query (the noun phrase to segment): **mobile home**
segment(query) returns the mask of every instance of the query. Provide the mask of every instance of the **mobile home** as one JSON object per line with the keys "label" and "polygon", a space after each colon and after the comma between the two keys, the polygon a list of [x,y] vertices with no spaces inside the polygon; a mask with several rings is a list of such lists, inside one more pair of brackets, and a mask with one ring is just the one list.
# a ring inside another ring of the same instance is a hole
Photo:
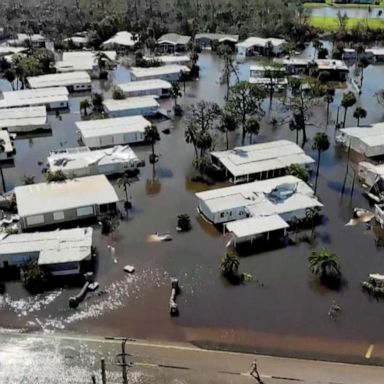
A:
{"label": "mobile home", "polygon": [[142,115],[143,116],[153,116],[157,114],[159,110],[159,104],[154,97],[148,96],[142,96],[140,97],[131,97],[126,99],[120,100],[115,100],[111,99],[103,101],[103,106],[106,113],[111,117],[121,117]]}
{"label": "mobile home", "polygon": [[121,174],[129,170],[137,169],[141,162],[133,151],[128,145],[123,146],[117,146],[105,149],[92,150],[87,147],[80,147],[70,148],[62,150],[52,151],[47,159],[48,169],[53,172],[57,171],[61,171],[68,176],[81,177],[102,174],[106,175]]}
{"label": "mobile home", "polygon": [[6,129],[9,133],[22,133],[29,132],[41,129],[48,129],[47,115],[46,106],[40,106],[38,107],[16,108],[10,108],[0,109],[0,129],[2,130]]}
{"label": "mobile home", "polygon": [[144,136],[145,128],[152,124],[142,116],[132,116],[130,117],[126,117],[106,119],[95,120],[76,122],[82,142],[87,146],[91,148],[96,148],[135,143],[144,141]]}
{"label": "mobile home", "polygon": [[93,218],[98,215],[110,212],[116,212],[116,205],[119,199],[113,187],[104,175],[96,175],[87,177],[68,180],[61,182],[42,183],[15,187],[15,192],[18,211],[22,230],[28,230],[46,226],[55,226],[67,222],[72,222],[80,220]]}
{"label": "mobile home", "polygon": [[119,84],[118,86],[122,91],[126,97],[148,96],[148,95],[152,96],[161,97],[169,97],[172,86],[169,82],[164,80],[158,79],[152,80],[134,81],[127,83]]}
{"label": "mobile home", "polygon": [[181,73],[189,74],[190,70],[187,66],[179,65],[163,65],[165,66],[145,68],[134,67],[130,69],[131,77],[133,81],[140,80],[160,79],[172,82],[180,80]]}

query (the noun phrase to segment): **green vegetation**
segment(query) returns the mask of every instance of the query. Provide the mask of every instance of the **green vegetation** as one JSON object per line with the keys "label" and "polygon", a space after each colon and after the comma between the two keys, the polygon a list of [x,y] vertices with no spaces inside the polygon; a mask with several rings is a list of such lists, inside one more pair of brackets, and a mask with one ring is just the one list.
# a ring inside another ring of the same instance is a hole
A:
{"label": "green vegetation", "polygon": [[[346,29],[351,30],[357,28],[361,26],[371,29],[378,30],[384,29],[384,19],[374,18],[363,19],[361,18],[349,18],[346,24]],[[309,19],[309,24],[314,27],[326,31],[339,31],[339,25],[337,17],[310,16]]]}
{"label": "green vegetation", "polygon": [[382,7],[384,6],[384,0],[380,0],[380,4],[367,4],[345,3],[335,3],[331,0],[325,0],[325,3],[318,3],[309,1],[304,3],[304,7],[307,8],[318,8],[323,7],[344,8],[362,8],[362,9]]}
{"label": "green vegetation", "polygon": [[112,97],[112,99],[117,100],[122,100],[126,98],[123,91],[117,86],[113,86]]}
{"label": "green vegetation", "polygon": [[187,214],[179,214],[177,218],[177,227],[180,232],[185,232],[190,230],[191,228],[191,223],[190,216]]}
{"label": "green vegetation", "polygon": [[319,278],[321,282],[325,284],[339,282],[341,278],[341,268],[338,259],[337,255],[333,253],[329,250],[324,248],[317,250],[313,250],[311,254],[308,259],[310,271]]}
{"label": "green vegetation", "polygon": [[21,279],[25,287],[30,291],[34,293],[41,292],[45,290],[48,278],[48,274],[37,264],[37,261],[32,260],[24,265],[21,269]]}
{"label": "green vegetation", "polygon": [[306,169],[306,168],[301,165],[297,164],[293,164],[289,166],[286,171],[287,175],[291,175],[296,177],[306,182],[309,180],[309,173]]}
{"label": "green vegetation", "polygon": [[329,149],[330,145],[328,135],[323,132],[317,132],[315,136],[314,141],[312,148],[318,152],[318,156],[316,172],[315,186],[314,189],[315,195],[317,190],[317,185],[319,173],[319,169],[321,160],[321,154]]}
{"label": "green vegetation", "polygon": [[63,171],[59,170],[53,172],[49,171],[45,173],[45,178],[47,183],[56,182],[61,182],[67,180],[67,176],[65,175]]}
{"label": "green vegetation", "polygon": [[160,136],[157,128],[154,124],[149,126],[145,128],[144,136],[144,140],[151,145],[151,148],[152,152],[149,157],[150,162],[151,164],[155,164],[158,160],[158,155],[155,154],[155,143],[160,140]]}

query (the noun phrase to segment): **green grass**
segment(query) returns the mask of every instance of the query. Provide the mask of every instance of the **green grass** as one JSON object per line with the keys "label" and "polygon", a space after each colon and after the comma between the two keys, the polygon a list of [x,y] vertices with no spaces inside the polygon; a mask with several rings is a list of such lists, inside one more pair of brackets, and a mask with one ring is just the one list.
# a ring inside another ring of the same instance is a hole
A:
{"label": "green grass", "polygon": [[[317,28],[327,31],[335,31],[339,29],[338,23],[338,19],[335,17],[311,16],[309,20],[310,25]],[[384,19],[372,18],[367,19],[367,20],[359,18],[349,18],[347,25],[347,29],[351,29],[355,28],[359,25],[367,26],[371,29],[384,29]]]}
{"label": "green grass", "polygon": [[331,1],[333,0],[326,0],[326,2],[324,3],[314,3],[309,1],[309,2],[304,3],[304,7],[307,8],[319,8],[324,7],[345,8],[368,8],[369,6],[372,8],[384,7],[384,0],[380,0],[380,4],[379,5],[359,4],[353,4],[349,3],[343,4],[336,4]]}

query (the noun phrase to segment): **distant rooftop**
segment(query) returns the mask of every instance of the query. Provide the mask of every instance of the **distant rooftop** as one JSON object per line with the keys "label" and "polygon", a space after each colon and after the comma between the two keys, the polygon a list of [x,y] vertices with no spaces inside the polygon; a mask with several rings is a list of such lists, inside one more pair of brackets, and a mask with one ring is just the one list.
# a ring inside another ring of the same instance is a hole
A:
{"label": "distant rooftop", "polygon": [[116,100],[112,99],[104,100],[103,104],[108,112],[124,110],[132,109],[147,108],[158,108],[159,104],[154,97],[148,96],[140,96],[136,97],[131,97],[124,99],[120,100]]}
{"label": "distant rooftop", "polygon": [[250,48],[254,46],[260,47],[262,48],[266,47],[268,42],[270,42],[274,47],[278,47],[282,46],[282,45],[287,42],[283,39],[277,38],[268,38],[254,37],[250,37],[245,40],[237,44],[238,47]]}
{"label": "distant rooftop", "polygon": [[58,73],[32,77],[27,78],[28,82],[32,88],[36,89],[40,88],[44,88],[66,86],[71,86],[79,84],[91,84],[91,80],[89,75],[86,71],[82,71],[78,72]]}
{"label": "distant rooftop", "polygon": [[41,106],[37,107],[17,108],[4,109],[0,109],[0,129],[5,128],[9,128],[23,126],[44,126],[47,122],[47,114],[45,106]]}
{"label": "distant rooftop", "polygon": [[132,47],[136,44],[137,41],[133,38],[133,34],[127,31],[119,31],[121,32],[117,32],[114,36],[102,43],[102,46],[111,46],[115,45],[119,46]]}
{"label": "distant rooftop", "polygon": [[191,39],[191,36],[184,35],[180,35],[176,33],[169,33],[161,36],[157,41],[158,44],[162,44],[166,43],[174,45],[184,45],[188,44]]}
{"label": "distant rooftop", "polygon": [[170,89],[172,86],[169,82],[164,80],[158,79],[150,79],[152,80],[133,81],[126,83],[118,84],[118,86],[123,92],[127,92],[144,91],[148,90],[148,91],[156,89]]}
{"label": "distant rooftop", "polygon": [[173,64],[175,65],[166,65],[158,67],[151,67],[147,68],[135,67],[130,68],[130,72],[137,78],[153,76],[158,76],[172,74],[180,74],[181,70],[189,74],[190,70],[187,66],[179,65]]}

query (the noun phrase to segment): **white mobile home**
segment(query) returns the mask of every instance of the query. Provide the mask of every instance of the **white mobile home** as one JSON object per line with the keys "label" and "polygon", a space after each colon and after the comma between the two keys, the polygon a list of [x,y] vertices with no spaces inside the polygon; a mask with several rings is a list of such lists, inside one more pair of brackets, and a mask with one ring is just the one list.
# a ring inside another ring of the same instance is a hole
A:
{"label": "white mobile home", "polygon": [[118,86],[122,91],[126,97],[148,96],[148,95],[152,96],[161,97],[170,97],[170,90],[173,86],[167,81],[159,79],[153,79],[155,80],[132,81],[128,83],[119,84]]}
{"label": "white mobile home", "polygon": [[369,189],[375,185],[379,180],[384,180],[384,164],[379,164],[377,165],[364,161],[358,163],[358,178],[365,188],[365,189]]}
{"label": "white mobile home", "polygon": [[159,61],[161,64],[166,65],[170,65],[174,64],[179,65],[186,65],[190,64],[191,60],[189,56],[185,55],[162,55],[160,56],[145,56],[144,55],[143,60],[147,62],[150,62],[154,60]]}
{"label": "white mobile home", "polygon": [[313,190],[305,183],[299,179],[293,176],[284,176],[282,177],[260,181],[202,192],[196,194],[198,201],[198,209],[201,214],[210,221],[215,224],[220,224],[252,217],[261,217],[275,215],[279,215],[284,221],[290,221],[295,217],[299,219],[306,217],[306,210],[310,208],[322,207],[322,205],[314,195]]}
{"label": "white mobile home", "polygon": [[138,39],[134,38],[133,34],[127,31],[119,31],[121,32],[117,32],[114,36],[102,43],[102,47],[106,49],[115,49],[121,51],[126,51],[134,48],[135,44],[136,44]]}
{"label": "white mobile home", "polygon": [[191,36],[184,35],[180,35],[176,33],[168,33],[163,35],[157,40],[157,44],[160,50],[164,52],[174,53],[174,52],[187,50],[189,42],[190,42],[191,38]]}
{"label": "white mobile home", "polygon": [[3,92],[3,97],[0,101],[0,108],[14,108],[21,107],[44,106],[49,110],[56,109],[66,109],[69,107],[68,100],[68,90],[64,87],[54,87],[52,88],[32,89],[8,92]]}
{"label": "white mobile home", "polygon": [[350,148],[355,151],[364,155],[367,157],[378,157],[384,155],[384,123],[371,124],[372,125],[368,127],[358,127],[346,128],[340,129],[340,134],[336,138],[336,142],[343,144],[346,148]]}
{"label": "white mobile home", "polygon": [[286,88],[288,84],[288,80],[285,76],[286,70],[284,67],[256,65],[252,65],[250,68],[250,76],[249,81],[250,83],[259,85],[263,87],[268,88],[272,85],[276,90],[280,90]]}
{"label": "white mobile home", "polygon": [[277,38],[267,38],[253,37],[249,37],[244,41],[236,44],[237,52],[237,56],[241,58],[245,58],[247,56],[251,56],[256,54],[265,55],[278,55],[282,54],[284,45],[287,42],[283,39]]}
{"label": "white mobile home", "polygon": [[0,140],[3,144],[4,148],[3,152],[0,153],[0,160],[3,160],[12,159],[13,156],[15,152],[14,144],[13,140],[7,130],[0,130]]}
{"label": "white mobile home", "polygon": [[134,67],[130,69],[131,77],[133,81],[140,80],[160,79],[172,82],[175,81],[179,81],[181,73],[189,74],[190,70],[187,66],[179,65],[163,65],[165,66],[145,68]]}
{"label": "white mobile home", "polygon": [[90,77],[88,73],[84,71],[78,72],[59,73],[39,76],[32,77],[28,77],[27,80],[31,88],[36,89],[42,88],[59,87],[67,87],[69,92],[84,91],[90,91],[92,86]]}
{"label": "white mobile home", "polygon": [[146,116],[152,116],[156,115],[159,111],[159,104],[154,97],[148,96],[143,96],[139,97],[133,97],[125,99],[119,100],[115,100],[111,99],[103,101],[103,106],[106,113],[111,117],[116,117],[135,116],[139,115]]}
{"label": "white mobile home", "polygon": [[76,122],[82,141],[85,145],[91,148],[108,147],[108,146],[121,145],[140,142],[144,142],[144,136],[145,128],[152,124],[142,116],[132,116],[130,117],[114,118]]}
{"label": "white mobile home", "polygon": [[225,43],[230,44],[234,44],[238,43],[239,39],[239,35],[232,35],[217,33],[200,33],[196,34],[194,39],[196,44],[202,48],[207,49],[212,49],[215,43],[217,44],[221,44]]}
{"label": "white mobile home", "polygon": [[40,232],[16,234],[10,235],[2,234],[0,238],[0,268],[15,267],[21,267],[26,263],[30,261],[37,261],[38,265],[45,269],[53,276],[71,275],[80,274],[82,263],[88,261],[92,258],[92,242],[93,228],[88,228],[80,228],[47,232]]}
{"label": "white mobile home", "polygon": [[20,223],[23,230],[27,230],[45,226],[54,226],[65,222],[69,222],[86,219],[93,218],[100,214],[111,212],[116,212],[116,204],[119,199],[113,187],[104,175],[98,175],[58,182],[44,183],[14,187],[18,211],[20,218]]}
{"label": "white mobile home", "polygon": [[213,163],[217,168],[225,170],[226,176],[230,182],[234,184],[283,176],[290,165],[297,164],[307,167],[315,162],[311,157],[306,155],[302,148],[290,141],[286,140],[279,140],[270,142],[251,145],[241,147],[237,147],[232,150],[224,151],[211,152],[211,158]]}
{"label": "white mobile home", "polygon": [[140,161],[132,149],[127,146],[116,146],[111,148],[96,150],[91,150],[87,147],[82,147],[70,148],[51,152],[47,159],[48,169],[52,172],[61,171],[68,176],[81,177],[102,174],[106,175],[121,174],[129,170],[135,169],[139,166]]}
{"label": "white mobile home", "polygon": [[[96,57],[97,52],[87,51],[71,51],[69,52],[63,52],[62,59],[61,61],[56,62],[56,68],[57,72],[66,72],[85,71],[91,75],[99,75],[99,68],[98,61]],[[114,66],[116,62],[117,55],[115,51],[102,51],[101,53],[108,57],[104,61],[106,68],[110,68]]]}
{"label": "white mobile home", "polygon": [[0,109],[0,130],[6,129],[9,133],[22,133],[29,132],[41,129],[48,129],[47,115],[46,106],[41,106],[39,107],[15,108],[10,108]]}

